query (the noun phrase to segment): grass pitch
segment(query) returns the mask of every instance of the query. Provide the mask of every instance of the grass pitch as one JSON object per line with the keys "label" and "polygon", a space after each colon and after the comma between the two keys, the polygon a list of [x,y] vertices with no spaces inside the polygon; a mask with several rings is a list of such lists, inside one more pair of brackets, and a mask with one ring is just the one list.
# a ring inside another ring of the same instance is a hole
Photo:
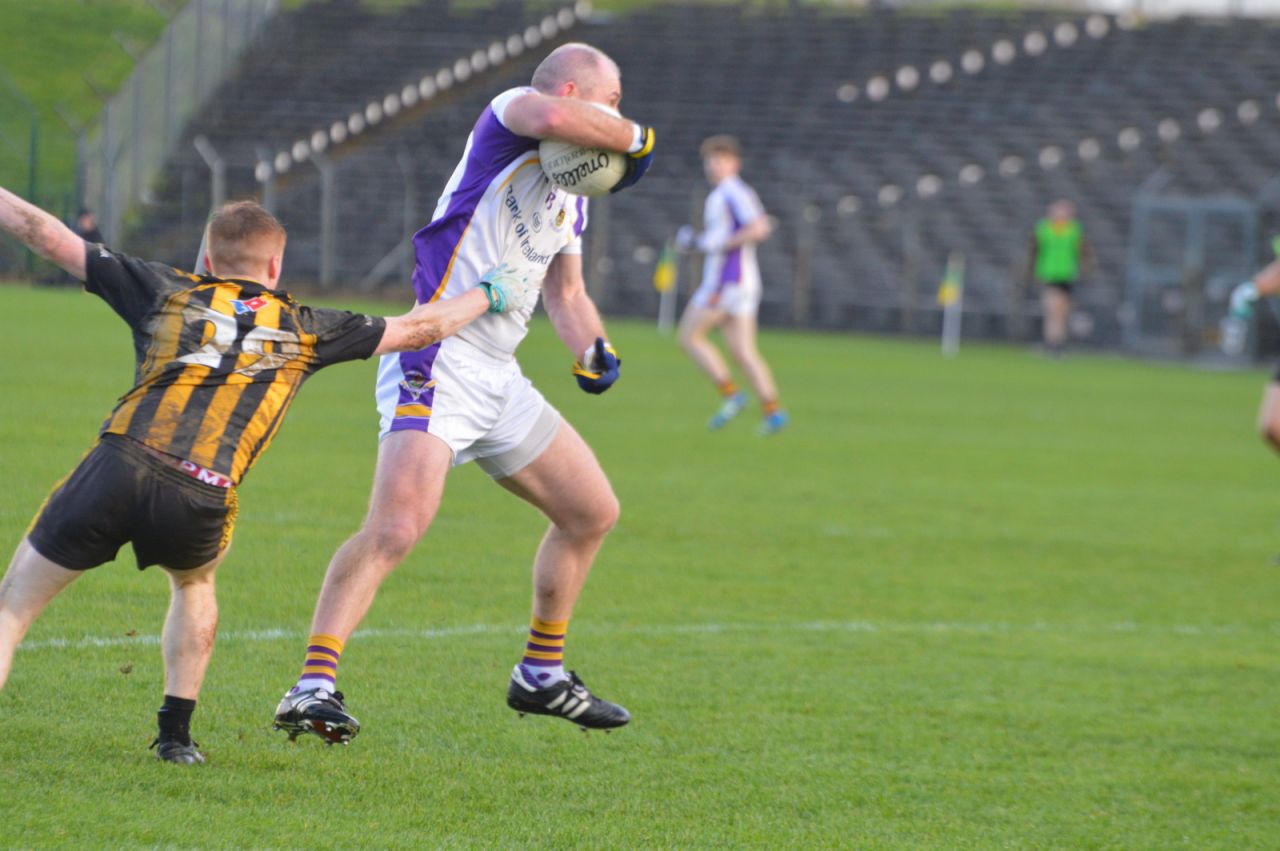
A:
{"label": "grass pitch", "polygon": [[[1280,678],[1277,468],[1251,431],[1262,374],[1216,375],[1101,357],[1047,363],[1021,350],[973,347],[947,363],[927,344],[781,333],[763,336],[795,421],[773,440],[754,438],[749,417],[714,435],[702,427],[716,400],[673,345],[642,324],[613,323],[625,379],[603,398],[580,394],[568,374],[569,359],[541,320],[522,353],[527,372],[595,446],[625,506],[571,624],[568,657],[595,689],[632,709],[633,725],[606,738],[549,718],[517,720],[502,702],[507,674],[521,647],[528,602],[528,563],[544,522],[469,466],[453,473],[436,527],[389,581],[344,657],[339,683],[366,729],[349,749],[287,743],[269,728],[274,703],[298,672],[312,604],[329,556],[362,517],[374,455],[373,364],[334,367],[309,382],[273,448],[243,486],[236,546],[221,573],[222,633],[194,725],[210,764],[193,770],[157,763],[146,750],[161,692],[158,634],[168,593],[161,573],[138,574],[128,556],[85,577],[53,604],[33,630],[0,697],[0,845],[18,847],[466,847],[1255,848],[1279,845]],[[12,547],[53,483],[74,465],[132,372],[128,332],[103,304],[83,294],[1,288],[0,525]]]}

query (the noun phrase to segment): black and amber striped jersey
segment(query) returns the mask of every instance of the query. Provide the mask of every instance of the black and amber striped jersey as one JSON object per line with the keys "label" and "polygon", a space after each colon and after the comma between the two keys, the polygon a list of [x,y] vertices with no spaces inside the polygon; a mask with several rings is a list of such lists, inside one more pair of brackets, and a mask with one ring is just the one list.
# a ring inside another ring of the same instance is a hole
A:
{"label": "black and amber striped jersey", "polygon": [[369,358],[386,330],[383,318],[337,310],[310,308],[295,302],[288,294],[251,281],[192,275],[159,263],[140,260],[90,244],[87,253],[85,290],[102,298],[132,327],[137,365],[134,388],[121,397],[100,432],[125,435],[152,448],[220,473],[238,484],[272,440],[303,381],[320,368],[348,360]]}

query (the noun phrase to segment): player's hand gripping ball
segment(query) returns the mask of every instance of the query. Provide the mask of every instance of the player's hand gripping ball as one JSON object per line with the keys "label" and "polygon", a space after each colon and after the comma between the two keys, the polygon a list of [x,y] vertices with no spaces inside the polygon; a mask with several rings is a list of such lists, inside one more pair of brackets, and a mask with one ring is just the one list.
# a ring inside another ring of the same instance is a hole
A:
{"label": "player's hand gripping ball", "polygon": [[626,171],[622,178],[611,188],[610,192],[615,193],[634,185],[642,178],[652,164],[656,139],[653,127],[641,127],[641,146],[639,150],[626,154]]}
{"label": "player's hand gripping ball", "polygon": [[[623,153],[597,148],[587,148],[568,142],[552,139],[543,140],[539,146],[539,155],[544,173],[557,186],[572,194],[592,197],[601,196],[618,191],[637,182],[649,166],[652,159],[654,133],[651,128],[640,127],[640,147],[635,153]],[[594,107],[616,117],[621,117],[617,110],[601,104],[589,103]]]}
{"label": "player's hand gripping ball", "polygon": [[581,389],[592,394],[601,394],[610,388],[619,378],[621,361],[613,347],[603,338],[597,338],[592,346],[587,349],[582,359],[574,364],[572,371]]}

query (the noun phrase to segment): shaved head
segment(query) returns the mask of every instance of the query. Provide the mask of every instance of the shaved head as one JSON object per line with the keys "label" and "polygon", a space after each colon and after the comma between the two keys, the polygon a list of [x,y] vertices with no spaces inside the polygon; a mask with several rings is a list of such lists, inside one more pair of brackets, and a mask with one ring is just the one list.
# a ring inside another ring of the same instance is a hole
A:
{"label": "shaved head", "polygon": [[536,67],[530,84],[542,94],[562,96],[576,94],[584,99],[604,103],[616,102],[621,96],[620,72],[617,65],[607,54],[587,44],[574,42],[561,45],[554,50]]}

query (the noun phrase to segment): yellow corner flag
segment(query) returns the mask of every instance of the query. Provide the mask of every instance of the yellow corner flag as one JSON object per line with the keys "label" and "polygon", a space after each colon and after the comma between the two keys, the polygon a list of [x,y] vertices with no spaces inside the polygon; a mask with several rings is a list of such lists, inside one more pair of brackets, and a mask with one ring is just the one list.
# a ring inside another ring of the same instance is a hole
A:
{"label": "yellow corner flag", "polygon": [[665,293],[673,289],[677,283],[678,269],[674,247],[671,242],[667,242],[661,252],[653,276],[654,289],[661,293]]}
{"label": "yellow corner flag", "polygon": [[939,305],[945,307],[955,304],[960,300],[963,290],[963,260],[954,254],[948,261],[944,277],[939,288],[936,299]]}

